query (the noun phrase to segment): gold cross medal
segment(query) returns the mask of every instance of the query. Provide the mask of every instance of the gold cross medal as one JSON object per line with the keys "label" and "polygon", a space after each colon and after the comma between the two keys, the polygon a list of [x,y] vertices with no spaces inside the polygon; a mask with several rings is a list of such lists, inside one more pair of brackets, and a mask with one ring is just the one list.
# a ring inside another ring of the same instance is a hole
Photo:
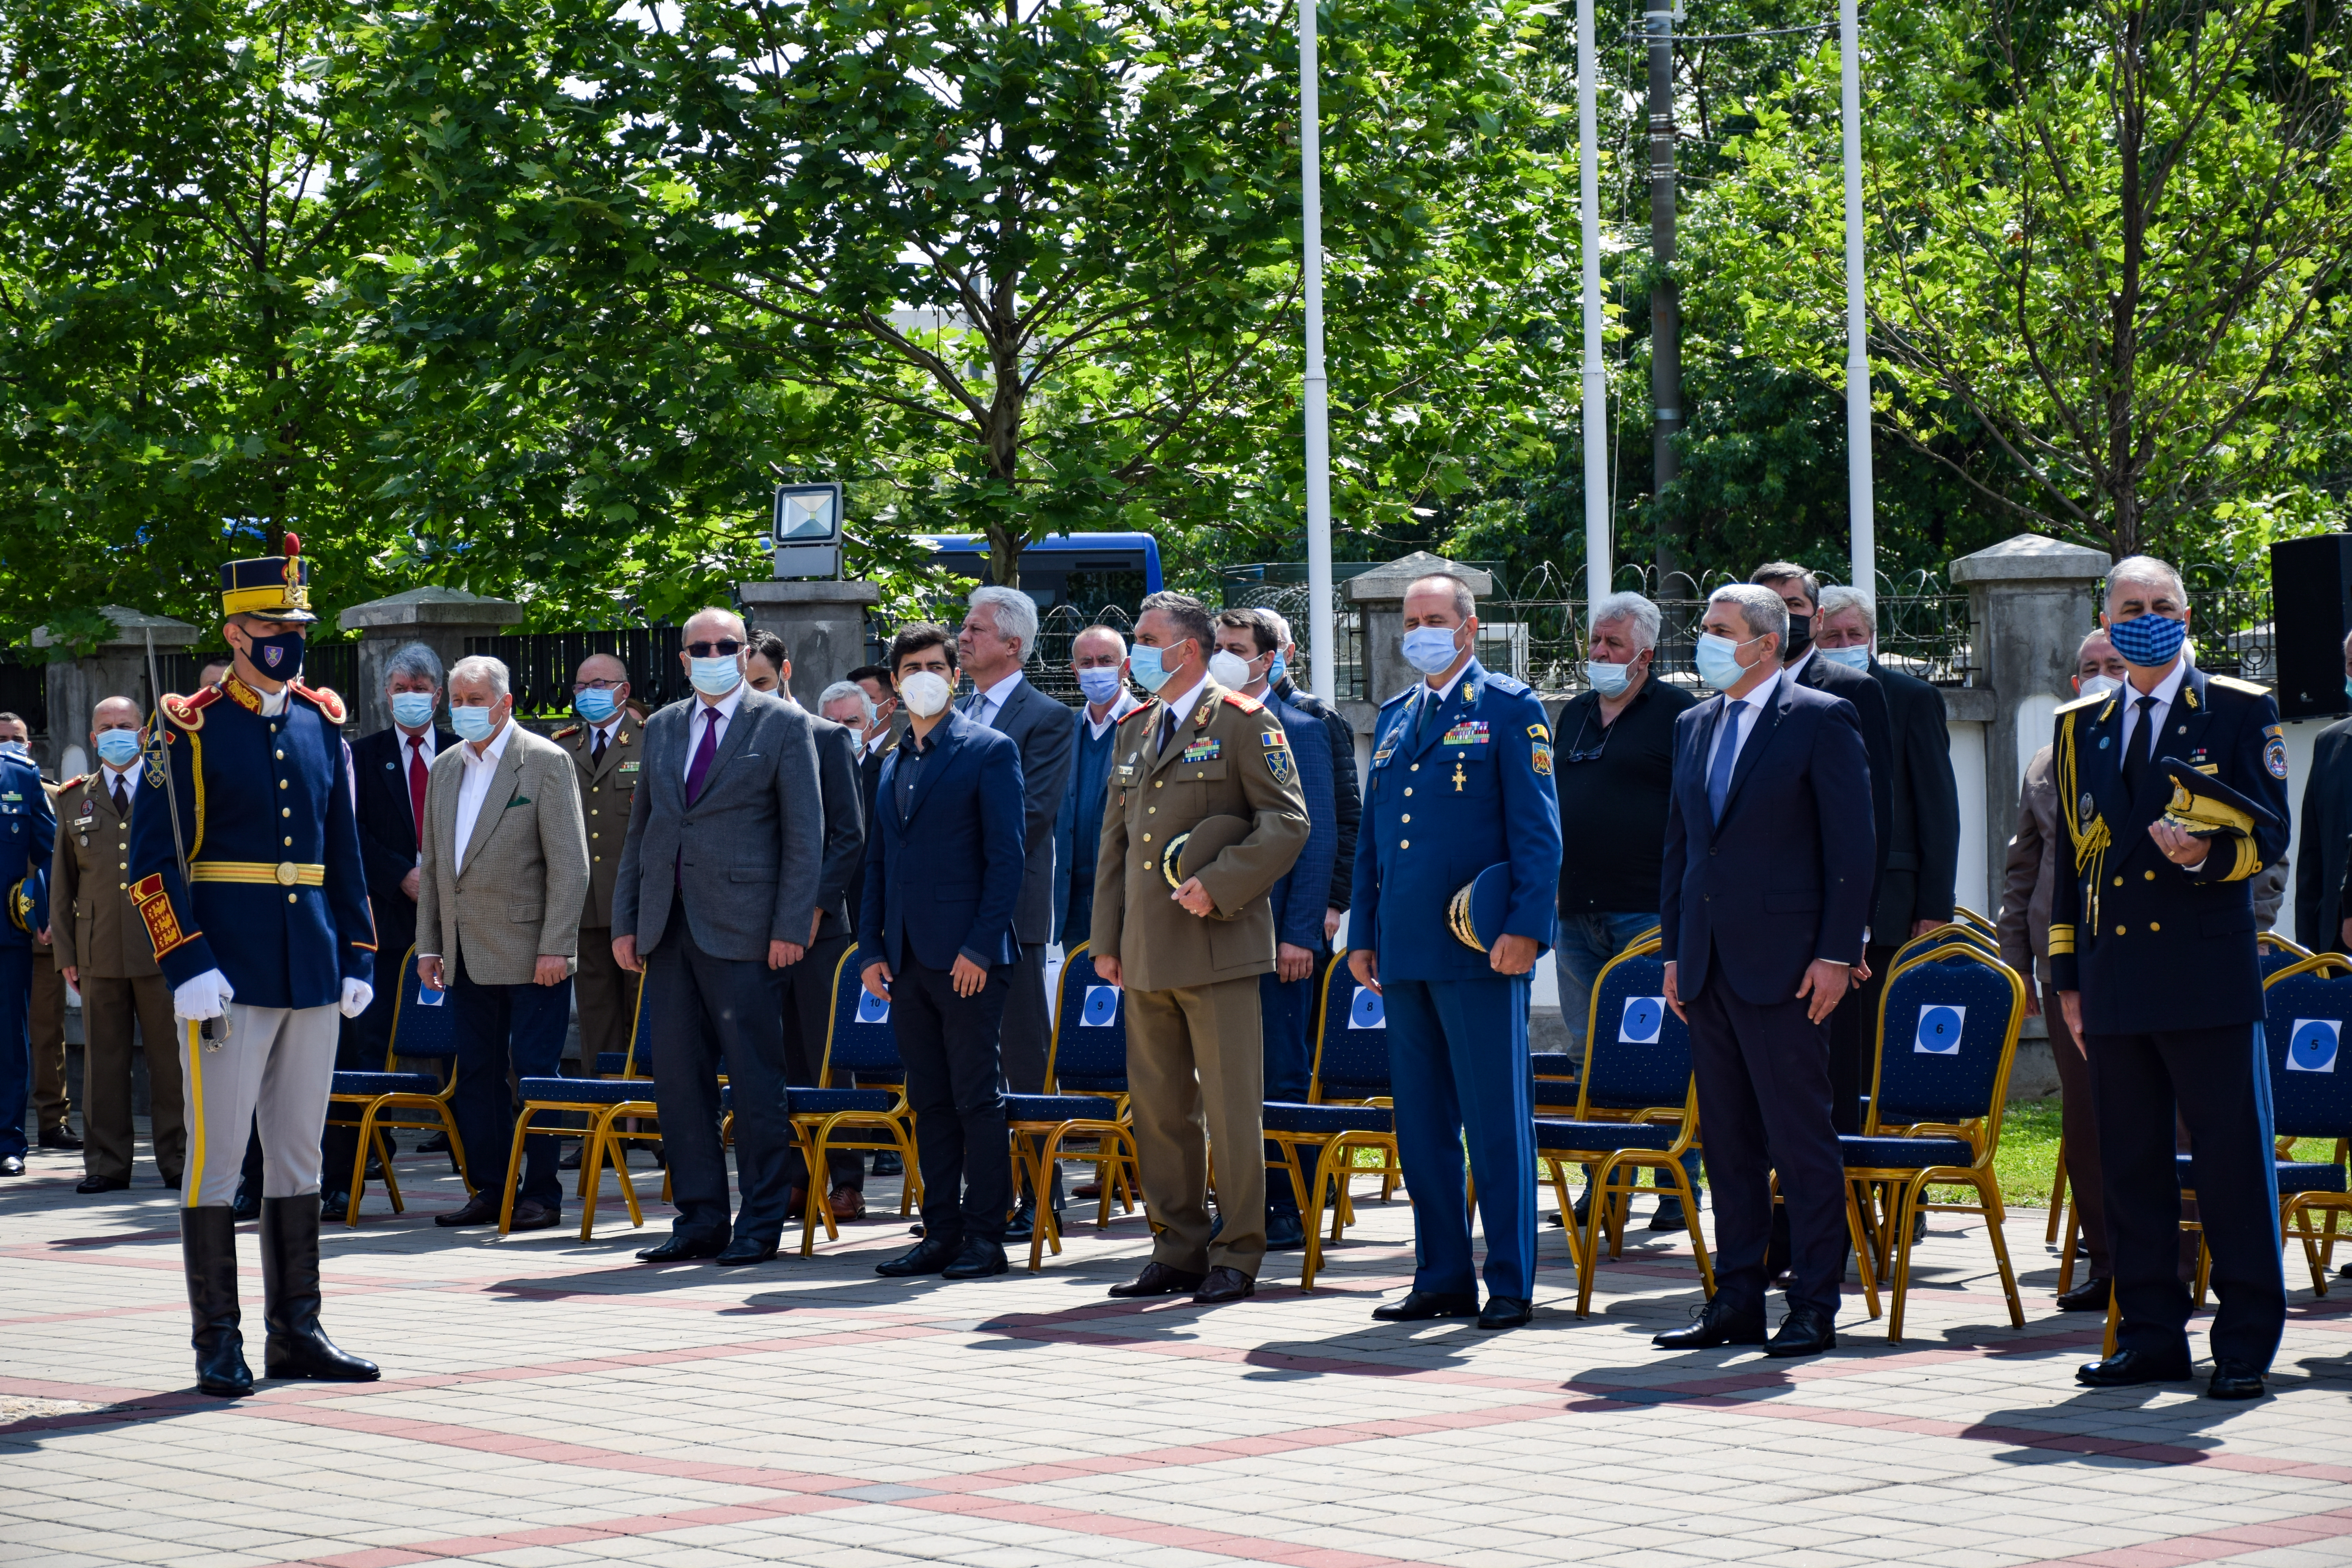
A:
{"label": "gold cross medal", "polygon": [[1457,757],[1452,779],[1456,793],[1463,793],[1466,779],[1462,760]]}

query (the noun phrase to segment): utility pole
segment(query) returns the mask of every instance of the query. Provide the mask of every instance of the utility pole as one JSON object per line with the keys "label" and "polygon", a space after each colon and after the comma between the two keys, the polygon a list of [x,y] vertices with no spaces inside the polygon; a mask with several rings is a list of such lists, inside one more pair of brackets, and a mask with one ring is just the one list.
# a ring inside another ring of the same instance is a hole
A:
{"label": "utility pole", "polygon": [[[1652,306],[1652,377],[1654,416],[1654,503],[1662,496],[1677,471],[1674,440],[1683,427],[1678,295],[1670,277],[1675,259],[1675,149],[1673,0],[1647,0],[1648,116],[1650,133],[1650,184],[1653,254]],[[1679,567],[1674,541],[1662,524],[1656,538],[1657,594],[1665,594],[1665,577]]]}

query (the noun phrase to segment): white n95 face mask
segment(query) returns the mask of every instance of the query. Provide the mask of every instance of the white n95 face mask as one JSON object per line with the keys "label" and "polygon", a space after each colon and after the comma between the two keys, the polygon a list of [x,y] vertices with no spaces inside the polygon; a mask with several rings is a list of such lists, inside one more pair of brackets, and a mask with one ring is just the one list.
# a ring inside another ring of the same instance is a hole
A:
{"label": "white n95 face mask", "polygon": [[933,671],[919,670],[899,679],[899,694],[909,711],[917,717],[930,718],[948,707],[953,689],[945,679]]}
{"label": "white n95 face mask", "polygon": [[1209,659],[1209,674],[1221,685],[1238,692],[1250,682],[1249,663],[1229,650],[1220,649]]}

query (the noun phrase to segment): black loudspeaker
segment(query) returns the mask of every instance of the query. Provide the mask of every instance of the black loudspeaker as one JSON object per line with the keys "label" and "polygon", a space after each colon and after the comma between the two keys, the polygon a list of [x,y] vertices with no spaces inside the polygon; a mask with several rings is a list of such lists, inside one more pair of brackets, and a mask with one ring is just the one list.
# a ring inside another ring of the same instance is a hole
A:
{"label": "black loudspeaker", "polygon": [[2273,581],[2273,639],[2275,660],[2276,697],[2283,720],[2340,715],[2352,709],[2347,691],[2344,640],[2352,625],[2352,532],[2331,532],[2276,542],[2269,547]]}

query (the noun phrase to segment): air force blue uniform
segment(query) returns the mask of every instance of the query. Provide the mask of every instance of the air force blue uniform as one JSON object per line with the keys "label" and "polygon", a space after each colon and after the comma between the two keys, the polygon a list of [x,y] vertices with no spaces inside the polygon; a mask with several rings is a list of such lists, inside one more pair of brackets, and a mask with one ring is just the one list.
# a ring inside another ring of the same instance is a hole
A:
{"label": "air force blue uniform", "polygon": [[48,925],[47,877],[55,841],[56,817],[36,766],[23,755],[11,752],[0,754],[0,821],[7,825],[0,838],[0,890],[5,890],[6,918],[0,921],[0,1157],[23,1157],[27,1148],[24,1120],[31,1081],[29,1005],[33,934]]}
{"label": "air force blue uniform", "polygon": [[1486,671],[1473,658],[1443,700],[1423,681],[1384,705],[1378,718],[1349,912],[1349,943],[1373,951],[1385,1004],[1397,1131],[1416,1219],[1416,1291],[1458,1295],[1475,1293],[1461,1152],[1465,1130],[1487,1248],[1485,1277],[1490,1296],[1524,1301],[1531,1298],[1535,1251],[1533,1113],[1527,1031],[1531,976],[1496,974],[1487,957],[1454,936],[1445,915],[1450,900],[1488,866],[1508,863],[1511,887],[1502,932],[1552,943],[1562,847],[1549,732],[1542,705],[1525,683]]}
{"label": "air force blue uniform", "polygon": [[[2250,879],[2285,856],[2288,837],[2287,755],[2274,700],[2263,687],[2187,668],[2135,790],[2124,780],[2125,716],[2140,694],[2133,688],[2069,704],[2057,711],[2053,755],[2059,809],[2069,824],[2053,889],[2049,937],[2054,989],[2077,992],[2097,1111],[2122,1349],[2185,1363],[2189,1298],[2177,1273],[2179,1199],[2175,1176],[2175,1111],[2189,1131],[2199,1207],[2220,1302],[2210,1337],[2213,1354],[2266,1370],[2281,1339],[2285,1306],[2262,992]],[[2193,871],[2169,861],[2147,835],[2174,795],[2168,758],[2211,775],[2271,813],[2242,837],[2215,838],[2207,858]]]}

